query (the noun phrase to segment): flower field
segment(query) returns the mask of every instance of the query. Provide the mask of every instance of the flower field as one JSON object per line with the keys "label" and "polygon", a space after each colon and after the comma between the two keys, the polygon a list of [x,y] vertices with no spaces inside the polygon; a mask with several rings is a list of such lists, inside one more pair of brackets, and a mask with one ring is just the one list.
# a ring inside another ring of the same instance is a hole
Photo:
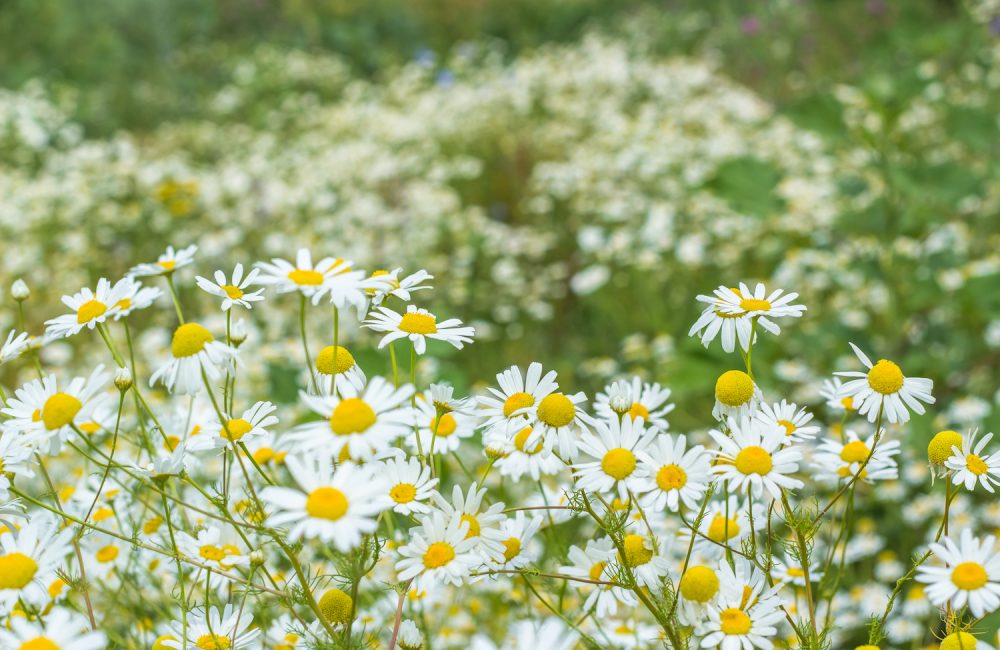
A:
{"label": "flower field", "polygon": [[0,79],[0,650],[576,649],[994,649],[1000,647],[1000,442],[992,438],[1000,423],[1000,6],[995,2],[827,3],[780,1],[754,11],[735,3],[656,2],[446,3],[269,3],[237,8],[221,0],[176,13],[142,2],[110,3],[89,15],[56,0],[13,5],[0,22],[10,61]]}

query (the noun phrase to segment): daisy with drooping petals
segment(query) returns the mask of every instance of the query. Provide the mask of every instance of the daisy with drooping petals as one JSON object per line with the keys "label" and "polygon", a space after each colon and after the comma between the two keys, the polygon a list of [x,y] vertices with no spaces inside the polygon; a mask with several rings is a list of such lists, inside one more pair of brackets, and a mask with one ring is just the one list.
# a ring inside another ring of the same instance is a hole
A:
{"label": "daisy with drooping petals", "polygon": [[514,430],[522,430],[525,424],[530,424],[537,416],[537,406],[544,398],[558,389],[555,370],[543,374],[542,363],[532,362],[523,378],[520,368],[515,365],[495,375],[500,389],[486,387],[490,394],[478,397],[480,408],[478,414],[486,419],[483,425],[486,429],[502,426],[505,433]]}
{"label": "daisy with drooping petals", "polygon": [[397,268],[392,271],[375,271],[369,279],[380,281],[380,285],[369,288],[367,292],[370,297],[372,306],[379,306],[392,295],[406,302],[411,300],[410,292],[419,290],[432,289],[431,285],[422,283],[427,280],[433,279],[433,275],[422,269],[401,279],[398,277],[403,268]]}
{"label": "daisy with drooping petals", "polygon": [[212,334],[204,327],[197,323],[189,322],[178,327],[173,334],[171,346],[171,359],[150,377],[150,387],[160,382],[171,392],[192,395],[200,393],[205,387],[205,378],[210,382],[232,373],[237,362],[237,349],[215,340]]}
{"label": "daisy with drooping petals", "polygon": [[154,276],[170,274],[179,269],[192,263],[198,246],[193,244],[185,248],[176,251],[172,246],[168,246],[165,253],[159,256],[157,262],[140,264],[132,267],[127,274],[133,277]]}
{"label": "daisy with drooping petals", "polygon": [[667,508],[676,513],[681,501],[689,508],[697,510],[701,500],[711,481],[710,454],[702,445],[695,445],[686,450],[687,440],[684,435],[677,435],[676,440],[670,435],[658,435],[652,444],[637,454],[640,461],[640,479],[636,493],[643,493],[640,499],[644,508],[659,512]]}
{"label": "daisy with drooping petals", "polygon": [[222,298],[221,309],[227,312],[237,305],[248,309],[252,309],[251,303],[264,300],[263,288],[252,291],[246,291],[254,282],[260,270],[254,267],[244,278],[243,272],[244,268],[241,263],[237,263],[234,268],[231,279],[227,279],[225,275],[221,270],[217,270],[214,275],[214,282],[201,276],[195,278],[197,286],[204,291],[214,296]]}
{"label": "daisy with drooping petals", "polygon": [[425,517],[420,526],[410,530],[410,542],[398,549],[401,559],[395,564],[399,574],[398,579],[404,582],[413,578],[414,589],[429,590],[441,582],[459,587],[473,568],[482,561],[480,556],[474,552],[478,539],[468,537],[469,524],[458,517],[447,517],[444,513],[435,511]]}
{"label": "daisy with drooping petals", "polygon": [[422,466],[415,457],[405,458],[401,456],[384,461],[377,473],[385,479],[385,484],[388,488],[388,495],[394,501],[393,511],[405,515],[428,512],[432,508],[424,502],[432,497],[439,479],[431,477],[430,467]]}
{"label": "daisy with drooping petals", "polygon": [[772,428],[776,426],[783,427],[786,433],[785,444],[789,444],[813,439],[819,431],[819,426],[809,424],[814,416],[803,408],[798,408],[796,404],[790,403],[783,399],[780,403],[770,405],[765,402],[761,404],[759,410],[754,414],[754,418],[759,421],[766,427]]}
{"label": "daisy with drooping petals", "polygon": [[330,457],[314,456],[301,459],[290,455],[284,462],[301,490],[268,485],[260,494],[261,500],[275,508],[268,520],[271,526],[291,525],[288,539],[295,541],[303,537],[308,539],[317,538],[324,542],[331,542],[344,553],[360,545],[363,535],[374,532],[377,526],[376,518],[378,514],[394,505],[382,480],[369,470],[350,463],[341,463],[334,472]]}
{"label": "daisy with drooping petals", "polygon": [[22,332],[18,335],[15,330],[11,330],[2,346],[0,346],[0,366],[17,357],[29,347],[29,336],[27,332]]}
{"label": "daisy with drooping petals", "polygon": [[90,631],[90,625],[86,618],[62,607],[58,607],[46,614],[43,621],[29,622],[24,616],[13,616],[8,619],[8,627],[0,627],[0,647],[24,650],[100,650],[106,647],[107,641],[105,633],[97,631]]}
{"label": "daisy with drooping petals", "polygon": [[409,304],[405,313],[401,314],[384,307],[379,307],[370,313],[370,318],[364,321],[364,326],[377,332],[386,333],[379,343],[378,348],[380,349],[398,339],[408,338],[412,343],[417,354],[425,354],[427,338],[444,341],[461,350],[465,343],[472,343],[475,332],[473,327],[463,325],[459,319],[449,319],[438,323],[435,315],[424,309],[419,309]]}
{"label": "daisy with drooping petals", "polygon": [[755,320],[759,326],[775,335],[780,334],[780,327],[770,319],[788,317],[799,318],[806,309],[804,305],[790,304],[798,297],[798,293],[785,293],[780,289],[768,293],[763,283],[758,283],[752,292],[746,284],[741,282],[738,290],[722,286],[715,290],[718,310],[729,315],[739,315],[750,320]]}
{"label": "daisy with drooping petals", "polygon": [[940,607],[948,603],[957,611],[967,605],[975,618],[980,618],[1000,607],[1000,555],[995,552],[996,538],[991,535],[981,540],[973,536],[971,528],[964,528],[958,542],[948,536],[941,537],[940,542],[931,544],[930,549],[936,557],[943,561],[945,566],[933,566],[925,564],[918,567],[917,581],[926,584],[925,593],[933,604]]}
{"label": "daisy with drooping petals", "polygon": [[330,395],[334,393],[334,387],[338,392],[345,383],[357,390],[363,389],[367,380],[365,374],[347,347],[339,346],[325,346],[317,355],[315,365],[318,375],[320,394],[325,395]]}
{"label": "daisy with drooping petals", "polygon": [[688,332],[688,337],[699,335],[703,346],[707,348],[714,339],[721,334],[721,340],[724,351],[733,352],[738,339],[742,350],[749,348],[751,332],[751,321],[742,313],[730,313],[721,309],[723,302],[716,296],[698,295],[697,300],[708,304]]}
{"label": "daisy with drooping petals", "polygon": [[14,477],[19,475],[29,477],[34,475],[31,469],[32,457],[34,450],[31,437],[12,429],[8,430],[0,429],[0,502],[6,502],[8,498],[8,490]]}
{"label": "daisy with drooping petals", "polygon": [[[846,430],[844,442],[833,440],[824,440],[813,457],[813,466],[820,470],[816,478],[837,481],[851,480],[860,472],[859,480],[869,482],[877,480],[892,480],[898,478],[898,468],[894,456],[900,453],[900,442],[893,440],[885,440],[884,436],[880,439],[879,444],[875,447],[875,434],[863,440],[852,430]],[[861,469],[867,459],[867,464]]]}
{"label": "daisy with drooping petals", "polygon": [[312,255],[308,249],[303,248],[298,250],[295,265],[279,258],[272,259],[270,263],[258,262],[257,266],[262,273],[258,276],[259,284],[274,286],[278,293],[298,292],[311,299],[313,304],[318,304],[320,299],[329,292],[332,279],[339,274],[350,272],[350,265],[344,261],[330,257],[324,258],[314,265],[312,261]]}
{"label": "daisy with drooping petals", "polygon": [[475,549],[486,558],[496,560],[503,556],[504,547],[500,537],[499,525],[506,517],[503,503],[495,503],[482,511],[483,499],[487,492],[486,488],[479,489],[478,484],[474,482],[465,494],[459,485],[454,485],[451,502],[437,492],[431,495],[437,506],[446,516],[459,519],[468,525],[466,538],[476,541]]}
{"label": "daisy with drooping petals", "polygon": [[952,478],[953,484],[958,485],[963,484],[967,490],[973,490],[979,482],[990,494],[994,492],[993,486],[1000,485],[1000,453],[982,455],[983,450],[993,437],[993,433],[988,433],[976,442],[976,432],[972,431],[967,436],[963,436],[961,448],[952,447],[952,454],[945,462],[945,467],[955,472]]}
{"label": "daisy with drooping petals", "polygon": [[739,370],[731,370],[721,374],[716,381],[715,390],[716,401],[712,413],[713,417],[721,421],[730,418],[742,418],[754,414],[762,400],[762,394],[759,388],[749,374]]}
{"label": "daisy with drooping petals", "polygon": [[158,642],[165,648],[174,648],[180,650],[187,650],[188,645],[177,639],[187,638],[194,642],[194,647],[215,650],[236,650],[249,647],[261,633],[259,628],[248,629],[253,621],[253,615],[243,607],[226,604],[223,610],[213,607],[206,613],[203,608],[196,608],[187,613],[186,621],[174,621],[171,625],[171,636]]}
{"label": "daisy with drooping petals", "polygon": [[[661,431],[667,430],[669,426],[665,416],[675,409],[675,405],[668,401],[672,390],[663,387],[658,383],[643,383],[640,377],[636,376],[630,381],[621,380],[605,388],[606,393],[598,393],[595,398],[594,409],[597,414],[605,417],[628,414],[633,420],[641,416],[648,426],[655,427]],[[616,399],[612,400],[613,395]]]}
{"label": "daisy with drooping petals", "polygon": [[44,514],[32,516],[30,521],[19,529],[16,536],[5,528],[0,535],[0,575],[0,616],[7,616],[18,601],[37,607],[44,607],[51,599],[48,589],[63,568],[63,561],[72,549],[70,542],[74,531],[69,528],[61,529],[55,519]]}
{"label": "daisy with drooping petals", "polygon": [[906,377],[896,363],[882,358],[875,365],[855,344],[849,343],[862,364],[868,369],[867,373],[852,371],[837,372],[836,375],[853,378],[843,384],[843,395],[851,397],[860,415],[868,417],[869,421],[874,423],[883,412],[890,423],[906,423],[910,417],[908,408],[919,414],[926,412],[921,402],[932,404],[936,401],[932,395],[933,381],[926,378]]}
{"label": "daisy with drooping petals", "polygon": [[126,295],[131,288],[130,284],[120,282],[112,286],[109,280],[101,278],[93,292],[88,286],[71,296],[63,296],[62,301],[73,313],[61,315],[46,322],[46,335],[59,338],[73,336],[85,328],[92,329],[116,314],[119,309],[117,305]]}
{"label": "daisy with drooping petals", "polygon": [[[587,400],[583,392],[572,394],[553,392],[540,400],[535,410],[537,420],[534,426],[534,433],[546,437],[552,436],[557,437],[560,457],[568,461],[575,460],[578,452],[578,432],[587,431],[596,421],[582,409]],[[529,438],[528,445],[534,445],[533,441]]]}
{"label": "daisy with drooping petals", "polygon": [[571,545],[567,555],[572,564],[560,567],[558,571],[561,574],[596,581],[602,581],[612,584],[595,584],[576,582],[571,583],[587,596],[582,608],[587,611],[594,609],[598,616],[603,618],[607,616],[616,614],[620,603],[630,607],[636,605],[638,601],[633,592],[613,584],[614,580],[613,572],[616,549],[614,544],[609,537],[588,541],[583,549]]}
{"label": "daisy with drooping petals", "polygon": [[780,427],[766,428],[758,422],[746,418],[742,420],[730,419],[728,423],[731,437],[717,430],[709,431],[710,435],[721,448],[717,452],[719,460],[712,470],[734,491],[744,491],[756,497],[765,490],[775,499],[781,499],[781,488],[801,488],[804,482],[787,476],[798,471],[798,462],[802,457],[798,449],[784,446],[785,430]]}
{"label": "daisy with drooping petals", "polygon": [[624,535],[622,541],[623,555],[620,551],[617,555],[617,561],[627,567],[634,574],[636,582],[652,590],[658,589],[661,577],[669,574],[672,567],[672,561],[668,559],[668,551],[665,540],[651,539],[646,535],[631,533]]}
{"label": "daisy with drooping petals", "polygon": [[273,414],[277,409],[276,405],[266,401],[258,401],[251,407],[243,412],[240,417],[232,418],[227,417],[224,424],[216,419],[206,424],[206,431],[190,440],[188,446],[193,452],[207,449],[230,448],[236,447],[238,443],[248,441],[256,437],[266,435],[269,427],[278,423],[278,418]]}
{"label": "daisy with drooping petals", "polygon": [[342,385],[340,395],[315,396],[302,393],[301,397],[306,406],[326,419],[298,425],[287,438],[290,443],[305,451],[326,449],[338,457],[346,446],[349,458],[362,460],[371,458],[384,451],[399,437],[412,432],[413,420],[412,409],[406,402],[413,393],[413,387],[407,384],[396,388],[382,377],[375,376],[365,387],[359,389],[349,384]]}
{"label": "daisy with drooping petals", "polygon": [[580,489],[602,493],[616,492],[619,498],[625,501],[633,494],[638,492],[643,483],[641,472],[637,472],[639,455],[643,453],[656,435],[656,428],[647,431],[642,419],[614,418],[596,421],[593,433],[584,433],[578,445],[579,450],[586,456],[593,459],[573,465],[577,484]]}

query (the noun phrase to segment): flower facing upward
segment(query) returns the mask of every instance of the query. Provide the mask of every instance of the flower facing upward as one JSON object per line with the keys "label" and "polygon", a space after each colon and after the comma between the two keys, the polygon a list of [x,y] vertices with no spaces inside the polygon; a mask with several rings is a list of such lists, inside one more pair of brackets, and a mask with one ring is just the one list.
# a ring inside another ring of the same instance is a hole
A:
{"label": "flower facing upward", "polygon": [[46,515],[35,515],[28,524],[21,527],[16,536],[4,527],[0,537],[0,616],[8,615],[18,601],[37,607],[44,607],[52,598],[47,589],[57,577],[64,559],[72,550],[70,543],[74,532],[69,528],[60,529],[55,519]]}
{"label": "flower facing upward", "polygon": [[471,343],[475,334],[475,328],[463,325],[459,319],[449,319],[439,322],[435,315],[424,309],[419,309],[409,304],[405,313],[401,314],[384,307],[379,307],[371,312],[369,318],[364,321],[364,326],[378,332],[386,333],[378,344],[379,350],[396,340],[407,338],[411,341],[417,354],[424,354],[426,350],[426,339],[442,340],[461,350],[465,343]]}
{"label": "flower facing upward", "polygon": [[221,270],[214,272],[214,282],[198,275],[195,279],[197,286],[206,292],[221,299],[221,309],[226,312],[238,305],[250,310],[253,302],[264,300],[263,289],[248,291],[249,287],[253,284],[260,271],[258,268],[251,269],[244,278],[243,272],[245,267],[240,263],[237,263],[229,280]]}
{"label": "flower facing upward", "polygon": [[100,650],[107,647],[107,639],[104,633],[90,630],[90,625],[85,617],[66,608],[57,607],[44,616],[44,621],[29,622],[24,616],[13,616],[8,619],[8,625],[4,627],[0,626],[0,646],[14,650]]}
{"label": "flower facing upward", "polygon": [[961,609],[967,605],[973,615],[978,618],[997,609],[1000,604],[1000,557],[995,550],[995,537],[989,536],[982,540],[975,538],[969,528],[964,528],[958,541],[948,536],[942,537],[939,543],[930,544],[930,550],[945,566],[920,565],[916,581],[926,584],[925,591],[928,598],[934,605],[942,606],[949,602],[954,609]]}
{"label": "flower facing upward", "polygon": [[276,405],[266,401],[259,401],[237,417],[229,417],[224,413],[224,421],[213,420],[206,425],[207,431],[200,435],[193,437],[188,444],[188,448],[195,452],[206,449],[235,448],[240,442],[244,443],[268,433],[268,428],[278,423],[278,418],[273,414],[277,409]]}
{"label": "flower facing upward", "polygon": [[401,456],[384,462],[378,471],[379,475],[384,477],[389,496],[394,502],[393,511],[405,515],[428,512],[432,508],[424,502],[430,499],[435,492],[435,487],[440,479],[432,478],[429,467],[422,466],[417,458],[411,457],[407,459]]}
{"label": "flower facing upward", "polygon": [[120,311],[123,302],[133,288],[132,282],[117,282],[113,287],[108,279],[100,278],[94,291],[86,287],[71,296],[62,296],[62,303],[73,312],[46,321],[46,335],[53,337],[70,337],[87,328],[92,330]]}
{"label": "flower facing upward", "polygon": [[971,432],[963,438],[960,446],[953,446],[949,457],[945,462],[945,467],[954,472],[952,480],[955,485],[963,485],[968,490],[973,490],[978,483],[988,492],[993,493],[995,485],[1000,485],[1000,453],[983,454],[983,450],[993,437],[993,433],[988,433],[977,442],[975,432]]}
{"label": "flower facing upward", "polygon": [[676,440],[670,435],[658,435],[652,444],[638,454],[640,460],[641,478],[638,492],[644,493],[641,498],[644,507],[659,512],[666,507],[675,513],[682,501],[688,508],[696,509],[711,480],[710,455],[700,444],[687,449],[687,437],[678,434]]}
{"label": "flower facing upward", "polygon": [[295,265],[281,258],[273,258],[270,263],[258,262],[257,267],[261,271],[257,283],[275,287],[278,293],[298,292],[311,300],[313,304],[318,304],[321,298],[331,292],[335,278],[339,275],[352,273],[349,263],[344,260],[327,257],[314,264],[309,249],[302,248],[297,251]]}
{"label": "flower facing upward", "polygon": [[868,370],[867,372],[847,371],[834,373],[839,376],[851,378],[843,384],[842,392],[845,397],[849,397],[860,415],[867,416],[870,422],[875,422],[881,413],[892,423],[906,423],[910,417],[908,408],[921,415],[926,411],[921,403],[933,404],[935,400],[931,393],[934,382],[925,378],[906,377],[898,365],[891,361],[882,358],[874,364],[858,347],[851,343],[852,348],[860,361]]}
{"label": "flower facing upward", "polygon": [[593,433],[584,433],[578,446],[587,461],[574,464],[577,484],[580,489],[603,493],[615,493],[623,500],[629,499],[630,492],[637,493],[643,485],[642,474],[639,469],[639,457],[647,448],[656,434],[656,428],[647,431],[643,419],[614,418],[597,421]]}
{"label": "flower facing upward", "polygon": [[469,524],[458,517],[447,517],[444,513],[436,511],[424,517],[419,527],[411,529],[409,543],[399,548],[400,560],[395,564],[401,581],[413,579],[415,588],[423,590],[430,589],[441,583],[460,586],[474,565],[481,563],[481,558],[473,552],[478,540],[468,536]]}
{"label": "flower facing upward", "polygon": [[794,489],[804,486],[802,482],[789,476],[797,471],[801,453],[793,447],[784,447],[785,431],[782,427],[765,428],[759,422],[747,419],[740,421],[731,418],[728,423],[731,437],[717,430],[710,431],[711,436],[719,445],[718,460],[713,470],[733,490],[744,491],[758,497],[764,489],[775,499],[781,499],[781,488]]}

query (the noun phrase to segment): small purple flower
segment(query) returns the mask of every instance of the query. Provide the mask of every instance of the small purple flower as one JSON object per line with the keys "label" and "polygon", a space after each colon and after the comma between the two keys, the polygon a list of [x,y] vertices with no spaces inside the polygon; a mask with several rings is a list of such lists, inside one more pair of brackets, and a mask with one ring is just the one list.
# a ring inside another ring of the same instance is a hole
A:
{"label": "small purple flower", "polygon": [[741,22],[741,29],[745,34],[750,35],[756,34],[760,31],[761,25],[759,19],[753,16],[745,16]]}

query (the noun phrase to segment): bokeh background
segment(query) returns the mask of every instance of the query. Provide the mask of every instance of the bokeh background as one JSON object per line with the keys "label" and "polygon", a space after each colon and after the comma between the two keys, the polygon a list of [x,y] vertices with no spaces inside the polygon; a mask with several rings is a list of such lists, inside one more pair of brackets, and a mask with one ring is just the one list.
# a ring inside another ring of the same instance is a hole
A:
{"label": "bokeh background", "polygon": [[[21,276],[33,287],[28,322],[35,333],[58,309],[59,297],[159,254],[166,245],[200,245],[199,273],[274,256],[291,257],[299,246],[353,260],[365,268],[425,267],[437,276],[432,309],[476,324],[481,336],[457,364],[445,352],[438,372],[463,386],[489,380],[503,366],[537,360],[559,370],[564,383],[592,393],[610,377],[634,372],[670,385],[679,406],[671,421],[677,430],[707,426],[714,378],[733,358],[686,337],[699,309],[694,297],[722,284],[759,280],[801,293],[808,314],[754,350],[761,383],[796,400],[813,401],[820,377],[853,366],[847,341],[900,362],[906,374],[934,378],[940,407],[911,423],[911,440],[925,442],[934,429],[999,428],[1000,322],[1000,4],[995,0],[822,1],[586,0],[173,0],[8,0],[0,5],[0,275],[4,289]],[[254,327],[292,331],[296,314],[291,298],[285,308],[254,309]],[[280,355],[272,356],[269,375],[275,395],[296,396]]]}

